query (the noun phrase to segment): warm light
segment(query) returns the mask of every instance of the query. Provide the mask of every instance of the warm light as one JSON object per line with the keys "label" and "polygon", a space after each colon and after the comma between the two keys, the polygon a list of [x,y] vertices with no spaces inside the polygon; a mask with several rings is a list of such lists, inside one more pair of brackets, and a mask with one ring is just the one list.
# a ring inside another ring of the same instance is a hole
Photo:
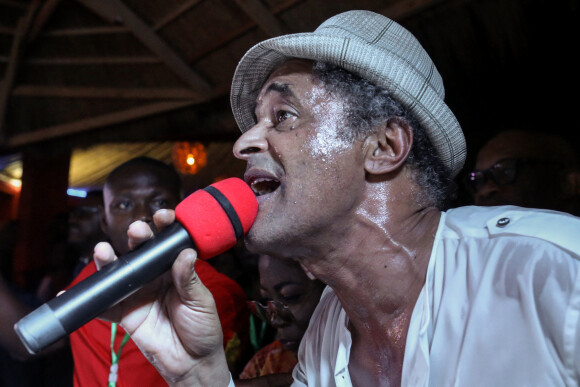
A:
{"label": "warm light", "polygon": [[20,188],[22,185],[22,184],[21,180],[17,179],[10,179],[9,183],[16,188]]}
{"label": "warm light", "polygon": [[207,159],[207,154],[204,145],[198,142],[177,142],[174,146],[172,155],[175,168],[182,174],[195,174],[206,165]]}

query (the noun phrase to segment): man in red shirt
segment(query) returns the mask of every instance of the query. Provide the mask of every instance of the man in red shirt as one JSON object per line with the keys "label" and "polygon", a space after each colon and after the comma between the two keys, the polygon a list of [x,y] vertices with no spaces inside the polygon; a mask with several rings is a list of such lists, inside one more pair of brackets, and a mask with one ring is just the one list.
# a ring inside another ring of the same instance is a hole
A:
{"label": "man in red shirt", "polygon": [[[153,213],[161,209],[174,209],[182,198],[181,182],[179,176],[172,168],[157,160],[143,157],[139,157],[128,161],[111,172],[105,183],[103,192],[104,206],[102,217],[102,227],[119,257],[130,251],[126,232],[133,221],[146,222],[155,230],[152,220]],[[74,361],[74,386],[81,386],[128,386],[166,386],[167,384],[136,346],[121,327],[99,319],[94,319],[71,334],[70,338]],[[248,331],[249,313],[246,303],[247,298],[241,287],[233,280],[215,270],[209,263],[200,260],[196,263],[195,268],[201,280],[211,292],[216,302],[224,336],[224,345],[232,374],[237,374],[243,365],[245,351],[248,341]],[[87,265],[73,282],[72,286],[94,273],[97,269],[92,261]]]}

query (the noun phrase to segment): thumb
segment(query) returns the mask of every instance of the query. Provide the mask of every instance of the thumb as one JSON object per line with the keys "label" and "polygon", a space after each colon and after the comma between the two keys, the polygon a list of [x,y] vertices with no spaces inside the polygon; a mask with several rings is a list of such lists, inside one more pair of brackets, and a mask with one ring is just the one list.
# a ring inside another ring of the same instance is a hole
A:
{"label": "thumb", "polygon": [[198,254],[192,249],[186,249],[180,253],[172,268],[172,273],[175,289],[177,293],[180,305],[172,311],[172,320],[176,331],[183,345],[192,356],[199,358],[212,354],[223,352],[223,336],[215,302],[211,293],[201,281],[194,267]]}
{"label": "thumb", "polygon": [[172,267],[172,274],[176,289],[180,298],[184,304],[191,304],[196,308],[211,307],[213,303],[213,298],[211,294],[199,278],[195,269],[195,264],[197,260],[197,252],[193,249],[184,249],[178,256]]}

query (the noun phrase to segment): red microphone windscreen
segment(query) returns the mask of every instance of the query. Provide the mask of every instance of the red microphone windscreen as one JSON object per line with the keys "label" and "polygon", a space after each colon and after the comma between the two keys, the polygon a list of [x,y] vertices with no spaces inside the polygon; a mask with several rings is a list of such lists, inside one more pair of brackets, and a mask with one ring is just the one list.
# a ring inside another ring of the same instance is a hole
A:
{"label": "red microphone windscreen", "polygon": [[185,227],[196,247],[198,257],[205,260],[215,256],[233,247],[238,239],[247,233],[251,227],[257,215],[258,205],[255,195],[248,185],[243,180],[236,178],[229,178],[213,184],[204,189],[197,190],[178,204],[175,210],[177,220]]}

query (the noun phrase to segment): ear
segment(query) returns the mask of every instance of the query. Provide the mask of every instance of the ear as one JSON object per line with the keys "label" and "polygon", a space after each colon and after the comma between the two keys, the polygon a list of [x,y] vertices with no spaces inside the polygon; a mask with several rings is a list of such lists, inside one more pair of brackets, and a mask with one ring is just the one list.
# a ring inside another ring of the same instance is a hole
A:
{"label": "ear", "polygon": [[580,197],[580,170],[576,169],[567,171],[564,177],[563,182],[563,191],[564,197],[568,198],[575,197]]}
{"label": "ear", "polygon": [[378,175],[392,172],[401,168],[407,158],[412,146],[413,140],[413,134],[412,129],[408,123],[400,118],[391,118],[372,135],[365,139],[365,170],[370,174]]}

